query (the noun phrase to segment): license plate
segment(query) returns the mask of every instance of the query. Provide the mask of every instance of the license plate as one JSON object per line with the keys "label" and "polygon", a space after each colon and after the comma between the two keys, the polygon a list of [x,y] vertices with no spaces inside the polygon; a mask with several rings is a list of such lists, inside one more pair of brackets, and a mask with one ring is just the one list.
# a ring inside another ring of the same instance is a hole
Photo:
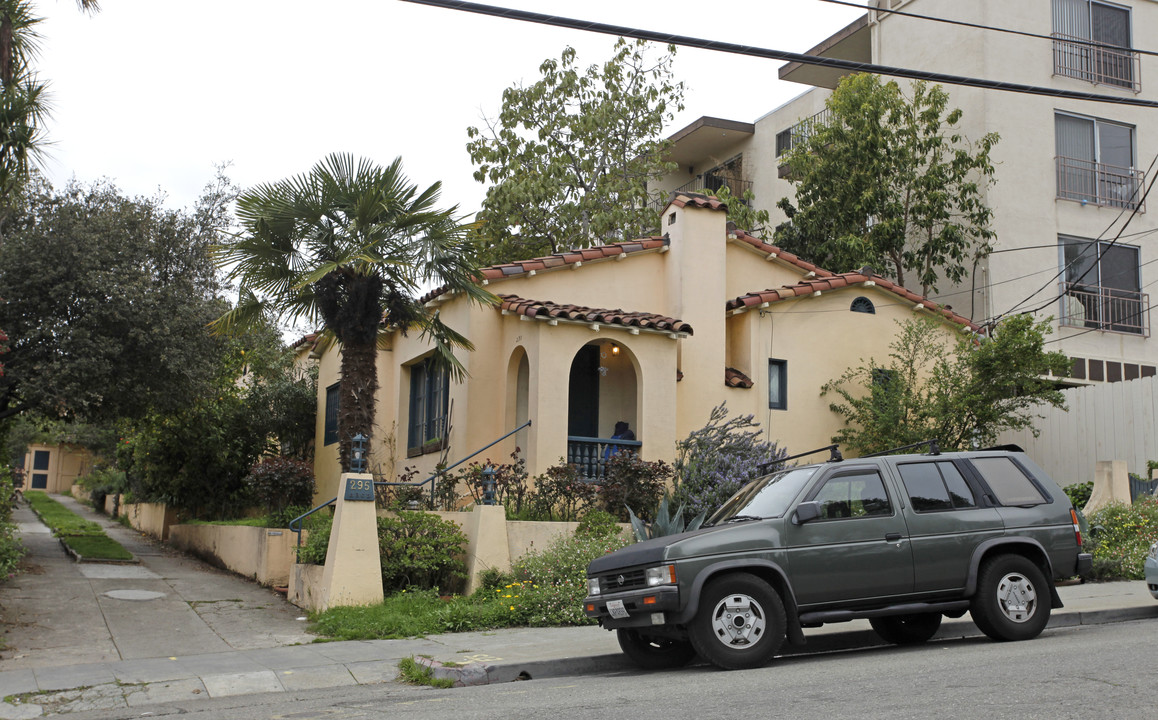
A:
{"label": "license plate", "polygon": [[607,602],[607,607],[608,611],[613,618],[620,619],[624,619],[629,617],[629,614],[625,608],[622,600],[611,600]]}

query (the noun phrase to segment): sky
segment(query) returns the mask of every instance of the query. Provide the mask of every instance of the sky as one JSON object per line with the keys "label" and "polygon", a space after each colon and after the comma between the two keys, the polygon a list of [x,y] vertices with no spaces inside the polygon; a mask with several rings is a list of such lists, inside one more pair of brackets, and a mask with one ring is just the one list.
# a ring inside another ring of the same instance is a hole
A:
{"label": "sky", "polygon": [[[54,184],[110,179],[128,196],[164,195],[170,208],[191,207],[222,164],[229,164],[226,173],[242,189],[305,172],[331,152],[349,152],[385,165],[400,155],[409,179],[421,186],[443,182],[442,207],[458,205],[462,213],[476,212],[486,189],[473,179],[465,129],[499,113],[502,91],[513,84],[536,82],[540,63],[572,45],[583,68],[610,58],[613,37],[388,0],[197,0],[102,0],[100,13],[83,15],[73,0],[37,0],[42,46],[38,69],[52,92],[53,115],[46,128],[50,144],[44,169]],[[488,4],[801,53],[858,17],[862,11],[817,0],[735,0],[729,3],[677,0],[663,2],[523,0],[493,0]],[[685,106],[664,132],[669,135],[703,115],[752,122],[808,88],[777,80],[778,62],[685,48],[678,50],[673,70],[686,85]]]}

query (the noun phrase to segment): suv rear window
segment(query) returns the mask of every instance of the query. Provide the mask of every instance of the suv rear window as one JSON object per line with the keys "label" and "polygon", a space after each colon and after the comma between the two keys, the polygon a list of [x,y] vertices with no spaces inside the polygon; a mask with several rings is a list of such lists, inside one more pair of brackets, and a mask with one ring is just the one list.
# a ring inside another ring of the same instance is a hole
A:
{"label": "suv rear window", "polygon": [[972,508],[976,506],[973,494],[963,477],[952,463],[941,461],[902,464],[898,466],[905,488],[916,512],[929,512],[968,508]]}
{"label": "suv rear window", "polygon": [[1000,457],[974,458],[970,461],[980,473],[1000,504],[1007,506],[1043,504],[1047,500],[1020,468],[1010,458]]}

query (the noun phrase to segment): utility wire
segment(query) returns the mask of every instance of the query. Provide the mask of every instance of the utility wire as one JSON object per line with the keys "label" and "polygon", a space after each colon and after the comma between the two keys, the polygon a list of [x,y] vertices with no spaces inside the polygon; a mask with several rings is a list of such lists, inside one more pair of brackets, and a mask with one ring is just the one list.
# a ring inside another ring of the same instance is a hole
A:
{"label": "utility wire", "polygon": [[1122,96],[1121,97],[976,78],[831,58],[704,39],[625,26],[607,24],[456,0],[402,0],[405,2],[584,31],[741,55],[797,63],[853,72],[864,72],[931,82],[935,83],[1066,99],[1153,108],[1158,108],[1158,101]]}
{"label": "utility wire", "polygon": [[[849,0],[819,0],[827,3],[871,10],[878,12],[948,24],[1027,37],[1054,41],[1059,39],[1054,36],[968,22],[879,7],[866,6],[863,2],[853,2]],[[1101,49],[1107,49],[1153,56],[1158,55],[1158,52],[1075,38],[1071,39],[1067,37],[1064,42],[1075,45],[1084,45]]]}

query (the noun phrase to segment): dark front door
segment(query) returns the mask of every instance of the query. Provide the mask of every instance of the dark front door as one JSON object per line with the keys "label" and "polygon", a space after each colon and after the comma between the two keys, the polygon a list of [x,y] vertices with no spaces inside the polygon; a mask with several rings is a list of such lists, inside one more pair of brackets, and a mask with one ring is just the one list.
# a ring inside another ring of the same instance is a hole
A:
{"label": "dark front door", "polygon": [[581,348],[572,363],[569,381],[569,405],[568,432],[569,436],[590,437],[598,437],[599,397],[599,371],[600,359],[598,346],[588,345]]}
{"label": "dark front door", "polygon": [[[37,450],[33,452],[33,471],[47,471],[50,463],[50,455],[49,451]],[[31,475],[31,489],[46,489],[48,477],[47,472],[33,472]]]}

